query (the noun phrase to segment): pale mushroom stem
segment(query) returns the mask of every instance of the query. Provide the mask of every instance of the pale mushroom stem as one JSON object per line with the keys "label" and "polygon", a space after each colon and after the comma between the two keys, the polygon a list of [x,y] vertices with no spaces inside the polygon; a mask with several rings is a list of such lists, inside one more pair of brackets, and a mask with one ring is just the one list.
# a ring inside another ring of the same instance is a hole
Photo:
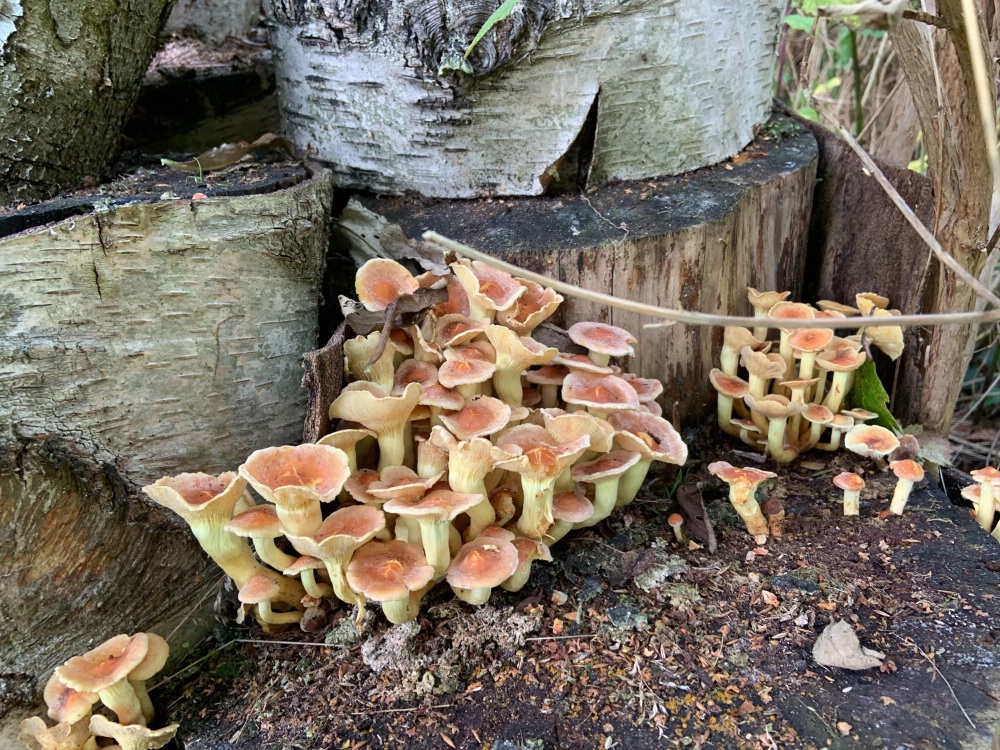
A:
{"label": "pale mushroom stem", "polygon": [[890,514],[898,515],[902,515],[913,487],[914,481],[903,478],[899,478],[895,487],[889,510]]}
{"label": "pale mushroom stem", "polygon": [[311,569],[303,569],[300,574],[300,578],[307,594],[317,599],[321,599],[329,596],[332,592],[332,588],[329,586],[316,580],[315,570]]}
{"label": "pale mushroom stem", "polygon": [[787,417],[773,418],[769,421],[768,431],[768,449],[770,454],[778,463],[785,464],[789,463],[797,457],[798,453],[795,449],[785,446],[785,437]]}
{"label": "pale mushroom stem", "polygon": [[297,610],[288,612],[278,613],[273,612],[270,599],[255,604],[258,622],[274,625],[292,624],[297,622],[301,619],[302,611]]}
{"label": "pale mushroom stem", "polygon": [[835,414],[840,411],[842,405],[846,394],[849,392],[853,378],[853,371],[846,371],[842,372],[834,372],[829,392],[826,395],[822,403]]}
{"label": "pale mushroom stem", "polygon": [[426,586],[416,591],[410,592],[408,596],[400,599],[382,602],[381,606],[386,619],[393,624],[400,624],[414,620],[418,616],[422,597],[435,584],[432,582]]}
{"label": "pale mushroom stem", "polygon": [[496,513],[488,498],[488,492],[485,485],[485,475],[482,470],[491,468],[488,464],[476,466],[472,461],[449,460],[449,484],[453,491],[465,494],[475,494],[481,497],[480,502],[466,511],[470,522],[464,534],[465,541],[470,541],[476,538],[482,530],[494,524],[496,520]]}
{"label": "pale mushroom stem", "polygon": [[98,692],[102,703],[115,713],[120,723],[124,725],[131,724],[145,725],[146,721],[144,717],[140,701],[131,684],[125,678]]}
{"label": "pale mushroom stem", "polygon": [[576,526],[572,522],[561,520],[555,520],[548,530],[545,534],[544,540],[546,544],[550,546],[564,537]]}
{"label": "pale mushroom stem", "polygon": [[553,494],[556,476],[535,478],[522,475],[521,480],[523,505],[521,514],[517,522],[518,531],[524,536],[535,539],[541,539],[547,532],[554,522],[552,511]]}
{"label": "pale mushroom stem", "polygon": [[817,376],[818,380],[815,387],[815,391],[811,399],[811,403],[823,403],[824,398],[828,371],[821,369]]}
{"label": "pale mushroom stem", "polygon": [[601,353],[592,350],[588,350],[588,357],[597,365],[603,367],[607,367],[610,361],[610,354]]}
{"label": "pale mushroom stem", "polygon": [[[766,342],[769,330],[768,326],[754,326],[752,332],[754,338],[761,342]],[[754,317],[762,318],[767,317],[765,313],[758,313],[755,311]]]}
{"label": "pale mushroom stem", "polygon": [[479,587],[466,589],[452,586],[453,591],[458,598],[472,605],[478,606],[486,603],[489,599],[492,591],[492,587]]}
{"label": "pale mushroom stem", "polygon": [[297,558],[289,555],[281,551],[276,545],[273,538],[265,537],[253,537],[252,540],[254,548],[258,556],[263,562],[280,571],[285,569],[294,564]]}
{"label": "pale mushroom stem", "polygon": [[627,469],[618,479],[617,488],[617,497],[614,507],[624,507],[634,500],[648,473],[653,459],[640,457],[638,461]]}
{"label": "pale mushroom stem", "polygon": [[727,396],[720,392],[717,397],[717,411],[718,425],[723,432],[732,436],[740,436],[740,431],[737,426],[732,424],[733,397]]}
{"label": "pale mushroom stem", "polygon": [[843,503],[843,516],[858,516],[860,504],[860,490],[851,490],[845,489]]}
{"label": "pale mushroom stem", "polygon": [[737,483],[730,486],[729,498],[732,504],[745,523],[749,533],[759,543],[765,542],[769,532],[768,523],[753,494],[757,486],[744,483]]}
{"label": "pale mushroom stem", "polygon": [[378,435],[379,455],[378,471],[381,473],[388,466],[405,466],[406,446],[404,438],[405,427],[409,422],[401,422]]}
{"label": "pale mushroom stem", "polygon": [[348,604],[358,606],[361,611],[358,618],[362,616],[367,601],[365,597],[351,589],[346,577],[347,561],[338,558],[323,560],[329,576],[335,596],[340,600]]}
{"label": "pale mushroom stem", "polygon": [[[816,352],[802,352],[799,367],[798,380],[808,380],[812,379],[815,368]],[[807,399],[813,386],[807,386],[804,391]]]}
{"label": "pale mushroom stem", "polygon": [[212,525],[195,522],[189,524],[201,547],[235,584],[237,589],[242,588],[253,576],[262,575],[279,583],[280,590],[274,599],[296,606],[301,599],[303,591],[298,582],[285,577],[262,565],[254,558],[249,546],[244,539],[225,530],[221,523]]}
{"label": "pale mushroom stem", "polygon": [[617,475],[599,479],[593,482],[595,488],[593,505],[594,511],[592,516],[579,524],[576,528],[585,528],[595,525],[609,516],[614,510],[619,500],[619,492],[620,480],[624,475]]}
{"label": "pale mushroom stem", "polygon": [[436,580],[445,576],[451,560],[451,553],[449,541],[449,532],[451,525],[448,521],[435,519],[425,520],[421,518],[419,522],[420,532],[420,541],[422,545],[427,563],[434,568]]}
{"label": "pale mushroom stem", "polygon": [[992,482],[988,480],[980,483],[980,500],[976,505],[976,520],[983,529],[989,532],[993,526],[995,514],[995,501],[993,491]]}
{"label": "pale mushroom stem", "polygon": [[145,681],[134,680],[129,680],[129,683],[133,689],[140,704],[142,714],[146,723],[151,722],[155,715],[155,710],[152,703],[145,685]]}
{"label": "pale mushroom stem", "polygon": [[541,408],[551,408],[558,407],[559,403],[559,398],[560,386],[552,384],[543,384],[541,387]]}
{"label": "pale mushroom stem", "polygon": [[497,368],[493,376],[492,381],[497,397],[513,408],[522,406],[523,390],[521,380],[521,372],[517,369],[501,369]]}

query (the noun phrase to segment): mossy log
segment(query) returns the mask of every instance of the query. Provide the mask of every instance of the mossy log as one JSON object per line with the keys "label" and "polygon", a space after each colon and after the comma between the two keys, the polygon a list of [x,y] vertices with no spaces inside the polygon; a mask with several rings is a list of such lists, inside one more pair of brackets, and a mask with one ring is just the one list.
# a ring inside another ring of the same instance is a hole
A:
{"label": "mossy log", "polygon": [[234,470],[255,448],[299,441],[304,417],[301,354],[314,348],[332,190],[328,173],[302,172],[299,184],[265,194],[114,204],[0,239],[0,571],[0,676],[33,687],[61,661],[114,634],[158,627],[168,632],[221,577],[179,520],[147,502],[138,489],[161,476],[182,472]]}
{"label": "mossy log", "polygon": [[[615,184],[590,193],[547,198],[513,198],[467,202],[406,199],[362,199],[363,205],[399,227],[411,239],[429,228],[522,267],[587,288],[646,303],[715,313],[750,314],[746,286],[801,292],[817,153],[814,136],[781,117],[772,122],[774,132],[790,128],[780,139],[765,133],[730,163],[679,177]],[[654,329],[642,328],[651,319],[570,297],[562,307],[559,322],[568,325],[580,320],[599,320],[626,328],[640,339],[630,370],[663,380],[666,389],[662,401],[669,417],[675,404],[681,416],[690,424],[714,410],[715,394],[707,379],[721,349],[722,328],[676,326]],[[359,217],[345,213],[334,230],[334,242],[359,261],[366,256],[367,230],[351,224]]]}
{"label": "mossy log", "polygon": [[275,0],[267,3],[285,133],[332,168],[337,185],[392,194],[412,190],[428,196],[467,198],[494,195],[537,195],[566,180],[596,186],[607,182],[686,172],[725,160],[742,150],[769,115],[772,90],[774,47],[783,3],[774,0],[701,3],[620,2],[616,0],[527,0],[485,35],[466,60],[463,51],[498,5],[496,0],[473,0],[455,5],[438,0],[348,0],[339,3]]}

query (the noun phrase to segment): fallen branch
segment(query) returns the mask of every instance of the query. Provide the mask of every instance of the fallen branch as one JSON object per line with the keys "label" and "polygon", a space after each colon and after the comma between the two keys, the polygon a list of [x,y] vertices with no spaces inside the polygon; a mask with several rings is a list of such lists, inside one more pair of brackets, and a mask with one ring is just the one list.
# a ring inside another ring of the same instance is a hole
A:
{"label": "fallen branch", "polygon": [[[425,232],[422,238],[451,252],[480,261],[524,279],[548,286],[561,293],[604,305],[652,317],[664,319],[668,322],[644,324],[645,329],[680,324],[705,326],[742,326],[749,327],[765,325],[770,321],[776,326],[778,322],[771,319],[746,316],[732,316],[697,312],[656,306],[589,290],[527,270],[498,259],[434,232]],[[928,314],[918,314],[873,318],[857,316],[840,319],[780,320],[782,328],[857,328],[881,326],[910,326],[965,325],[1000,320],[1000,309],[987,312]],[[1000,308],[1000,298],[996,301]]]}

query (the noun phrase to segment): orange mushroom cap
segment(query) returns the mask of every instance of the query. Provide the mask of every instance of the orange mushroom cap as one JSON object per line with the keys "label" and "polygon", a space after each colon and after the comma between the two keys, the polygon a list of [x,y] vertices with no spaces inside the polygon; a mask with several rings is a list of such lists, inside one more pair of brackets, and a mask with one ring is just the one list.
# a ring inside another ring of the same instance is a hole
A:
{"label": "orange mushroom cap", "polygon": [[898,447],[899,441],[890,431],[877,425],[856,425],[848,431],[844,438],[844,448],[864,457],[877,458],[887,455]]}
{"label": "orange mushroom cap", "polygon": [[434,568],[427,563],[421,547],[397,540],[387,542],[371,541],[356,551],[347,567],[347,580],[351,588],[362,593],[370,600],[381,602],[400,600],[427,585],[434,578]]}
{"label": "orange mushroom cap", "polygon": [[834,477],[833,482],[838,488],[849,491],[859,491],[865,487],[865,482],[858,474],[851,472],[843,472]]}
{"label": "orange mushroom cap", "polygon": [[419,287],[419,283],[406,268],[392,259],[375,258],[366,262],[358,271],[355,278],[355,285],[358,299],[368,311],[382,311],[401,295],[414,293]]}
{"label": "orange mushroom cap", "polygon": [[633,344],[637,343],[637,339],[630,333],[622,328],[597,322],[584,321],[572,325],[567,332],[573,342],[592,351],[614,357],[633,356],[634,352]]}

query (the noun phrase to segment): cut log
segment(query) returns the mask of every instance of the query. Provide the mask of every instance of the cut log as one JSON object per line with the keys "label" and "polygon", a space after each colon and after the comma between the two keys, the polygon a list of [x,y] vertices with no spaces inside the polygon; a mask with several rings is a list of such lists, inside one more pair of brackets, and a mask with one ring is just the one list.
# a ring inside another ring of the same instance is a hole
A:
{"label": "cut log", "polygon": [[703,3],[623,3],[606,0],[560,0],[554,3],[524,2],[485,36],[466,61],[462,53],[497,5],[496,0],[473,0],[455,8],[441,1],[349,0],[341,3],[278,0],[268,3],[285,131],[296,143],[330,165],[337,185],[397,194],[410,189],[429,196],[468,198],[487,195],[537,195],[566,180],[590,185],[692,171],[733,156],[748,143],[770,112],[774,48],[782,2],[749,0]]}
{"label": "cut log", "polygon": [[156,47],[158,33],[170,0],[124,4],[115,0],[0,0],[0,133],[4,138],[0,153],[0,205],[13,199],[48,198],[63,189],[72,189],[86,176],[100,181],[111,160],[123,124],[134,103],[145,72]]}
{"label": "cut log", "polygon": [[[751,314],[745,288],[787,289],[800,295],[817,152],[813,135],[782,118],[774,120],[775,131],[789,129],[780,141],[765,133],[731,163],[680,177],[612,185],[586,195],[539,199],[521,198],[467,202],[406,199],[364,199],[362,205],[397,225],[412,239],[429,228],[527,269],[587,288],[646,303],[715,313]],[[651,320],[570,297],[562,307],[564,325],[581,320],[599,320],[626,328],[640,339],[630,370],[663,380],[668,415],[675,404],[688,422],[703,418],[714,409],[716,395],[708,381],[708,371],[716,365],[723,329],[678,326],[646,330],[641,326]],[[357,257],[366,256],[366,233],[358,228],[357,210],[337,223],[334,239]],[[382,231],[375,221],[371,224],[374,236]]]}
{"label": "cut log", "polygon": [[[332,188],[328,175],[296,167],[297,185],[279,190],[288,170],[274,168],[279,179],[264,179],[269,168],[259,164],[246,178],[257,188],[254,195],[127,203],[112,192],[96,210],[0,239],[0,571],[0,675],[18,675],[35,683],[62,660],[117,632],[133,632],[180,618],[220,576],[180,521],[146,501],[137,489],[161,476],[187,471],[233,471],[255,448],[298,441],[305,415],[301,354],[314,348]],[[155,188],[167,176],[155,173],[150,178]]]}

